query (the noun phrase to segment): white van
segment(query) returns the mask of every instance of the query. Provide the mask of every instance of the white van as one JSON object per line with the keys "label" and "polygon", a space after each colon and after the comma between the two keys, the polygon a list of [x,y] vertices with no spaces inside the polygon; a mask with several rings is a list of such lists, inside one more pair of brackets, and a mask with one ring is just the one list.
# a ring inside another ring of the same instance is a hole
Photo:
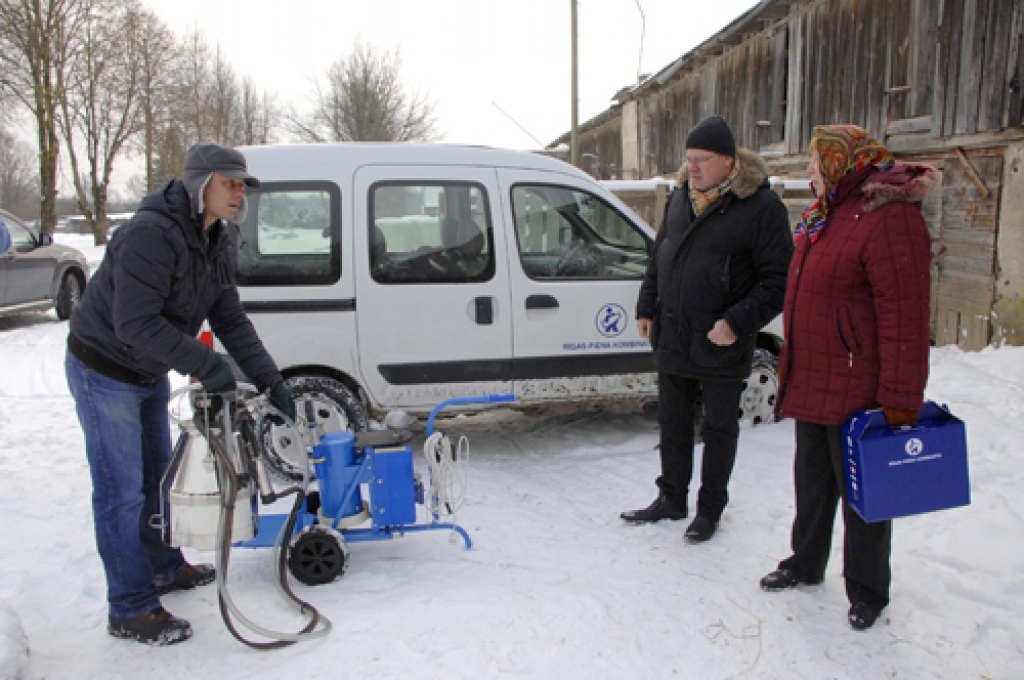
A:
{"label": "white van", "polygon": [[[649,343],[638,335],[633,311],[655,233],[622,202],[586,174],[561,161],[531,153],[473,147],[397,144],[339,144],[242,148],[250,172],[262,180],[259,188],[249,190],[248,213],[239,230],[238,281],[243,305],[295,394],[313,396],[329,428],[365,429],[369,414],[395,409],[424,414],[447,398],[512,392],[520,405],[554,401],[655,397],[656,389]],[[761,368],[745,399],[750,419],[765,418],[774,395],[774,365]],[[765,333],[759,360],[771,364],[781,339]]]}

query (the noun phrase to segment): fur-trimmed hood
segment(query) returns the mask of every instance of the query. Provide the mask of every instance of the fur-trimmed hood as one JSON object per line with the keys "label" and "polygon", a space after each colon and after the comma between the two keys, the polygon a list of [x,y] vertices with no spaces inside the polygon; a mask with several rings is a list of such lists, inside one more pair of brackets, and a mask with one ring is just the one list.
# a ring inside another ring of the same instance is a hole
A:
{"label": "fur-trimmed hood", "polygon": [[871,177],[862,185],[861,190],[864,197],[863,212],[869,212],[892,202],[903,202],[919,204],[941,184],[942,176],[941,172],[932,166],[926,164],[897,162],[891,169]]}
{"label": "fur-trimmed hood", "polygon": [[[736,151],[740,169],[739,173],[730,190],[740,199],[746,199],[753,195],[768,178],[768,168],[766,163],[759,155],[748,149],[741,148]],[[677,175],[677,185],[682,186],[688,182],[689,174],[688,163],[684,162]]]}

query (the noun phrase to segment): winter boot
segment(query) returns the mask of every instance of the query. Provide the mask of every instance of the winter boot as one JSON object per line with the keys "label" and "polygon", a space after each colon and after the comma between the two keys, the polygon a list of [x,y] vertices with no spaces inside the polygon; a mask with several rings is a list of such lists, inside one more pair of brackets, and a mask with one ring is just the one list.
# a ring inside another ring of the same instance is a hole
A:
{"label": "winter boot", "polygon": [[160,606],[149,612],[136,617],[124,618],[108,616],[108,633],[116,638],[129,639],[152,645],[161,646],[175,644],[186,640],[192,636],[192,629],[188,621],[173,616]]}
{"label": "winter boot", "polygon": [[632,523],[639,524],[656,522],[664,519],[677,520],[686,518],[688,514],[686,506],[680,507],[667,498],[663,492],[646,508],[623,512],[619,515],[623,519]]}
{"label": "winter boot", "polygon": [[717,530],[718,522],[703,516],[698,515],[685,531],[684,536],[686,540],[692,543],[702,543],[708,541],[713,537]]}
{"label": "winter boot", "polygon": [[177,591],[188,590],[211,583],[215,580],[215,570],[212,564],[203,564],[191,565],[187,564],[172,583],[160,587],[159,591],[162,596]]}
{"label": "winter boot", "polygon": [[790,589],[802,584],[811,585],[816,585],[822,582],[820,579],[815,581],[805,579],[798,575],[792,570],[785,568],[780,568],[763,577],[760,582],[761,589],[767,592],[776,592]]}
{"label": "winter boot", "polygon": [[851,626],[854,630],[861,631],[868,629],[873,625],[879,616],[880,612],[876,611],[869,605],[865,603],[860,602],[852,604],[848,614],[848,620]]}

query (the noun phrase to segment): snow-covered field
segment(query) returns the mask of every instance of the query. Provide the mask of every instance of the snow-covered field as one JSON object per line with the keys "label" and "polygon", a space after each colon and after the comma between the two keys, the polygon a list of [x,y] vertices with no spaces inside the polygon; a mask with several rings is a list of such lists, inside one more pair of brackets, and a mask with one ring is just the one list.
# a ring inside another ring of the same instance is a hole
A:
{"label": "snow-covered field", "polygon": [[[786,555],[792,512],[792,422],[743,430],[729,507],[714,541],[697,546],[682,543],[683,522],[627,527],[617,513],[650,502],[658,469],[656,425],[639,415],[589,412],[529,417],[509,410],[440,422],[439,429],[471,438],[468,500],[458,517],[475,542],[468,552],[445,531],[410,535],[391,542],[353,544],[351,569],[335,584],[295,590],[335,623],[329,638],[273,652],[254,652],[233,641],[220,620],[214,586],[164,598],[168,609],[192,621],[195,637],[184,644],[156,649],[107,636],[105,582],[93,543],[89,476],[80,432],[62,374],[66,326],[50,313],[0,319],[0,671],[0,678],[491,678],[943,678],[1012,679],[1024,676],[1024,347],[965,353],[947,348],[933,351],[928,397],[947,404],[968,423],[973,503],[969,506],[895,522],[892,603],[872,630],[857,634],[847,624],[838,537],[825,584],[777,594],[761,593],[757,580]],[[232,554],[232,593],[245,612],[261,623],[283,628],[298,623],[272,589],[269,551],[236,551]],[[192,560],[212,561],[212,554],[188,552]],[[103,251],[84,246],[92,263]]]}

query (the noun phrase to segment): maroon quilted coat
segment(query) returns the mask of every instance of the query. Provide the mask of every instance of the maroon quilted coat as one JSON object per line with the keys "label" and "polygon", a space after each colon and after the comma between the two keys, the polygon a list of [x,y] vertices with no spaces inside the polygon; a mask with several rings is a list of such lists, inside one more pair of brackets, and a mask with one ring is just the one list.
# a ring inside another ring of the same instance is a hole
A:
{"label": "maroon quilted coat", "polygon": [[823,425],[841,425],[859,409],[886,407],[904,410],[920,409],[928,374],[930,338],[930,237],[919,208],[920,202],[939,182],[940,174],[928,165],[899,164],[884,173],[870,167],[840,180],[825,225],[813,246],[807,237],[798,242],[790,267],[784,314],[786,340],[779,361],[781,381],[777,411],[781,416]]}

